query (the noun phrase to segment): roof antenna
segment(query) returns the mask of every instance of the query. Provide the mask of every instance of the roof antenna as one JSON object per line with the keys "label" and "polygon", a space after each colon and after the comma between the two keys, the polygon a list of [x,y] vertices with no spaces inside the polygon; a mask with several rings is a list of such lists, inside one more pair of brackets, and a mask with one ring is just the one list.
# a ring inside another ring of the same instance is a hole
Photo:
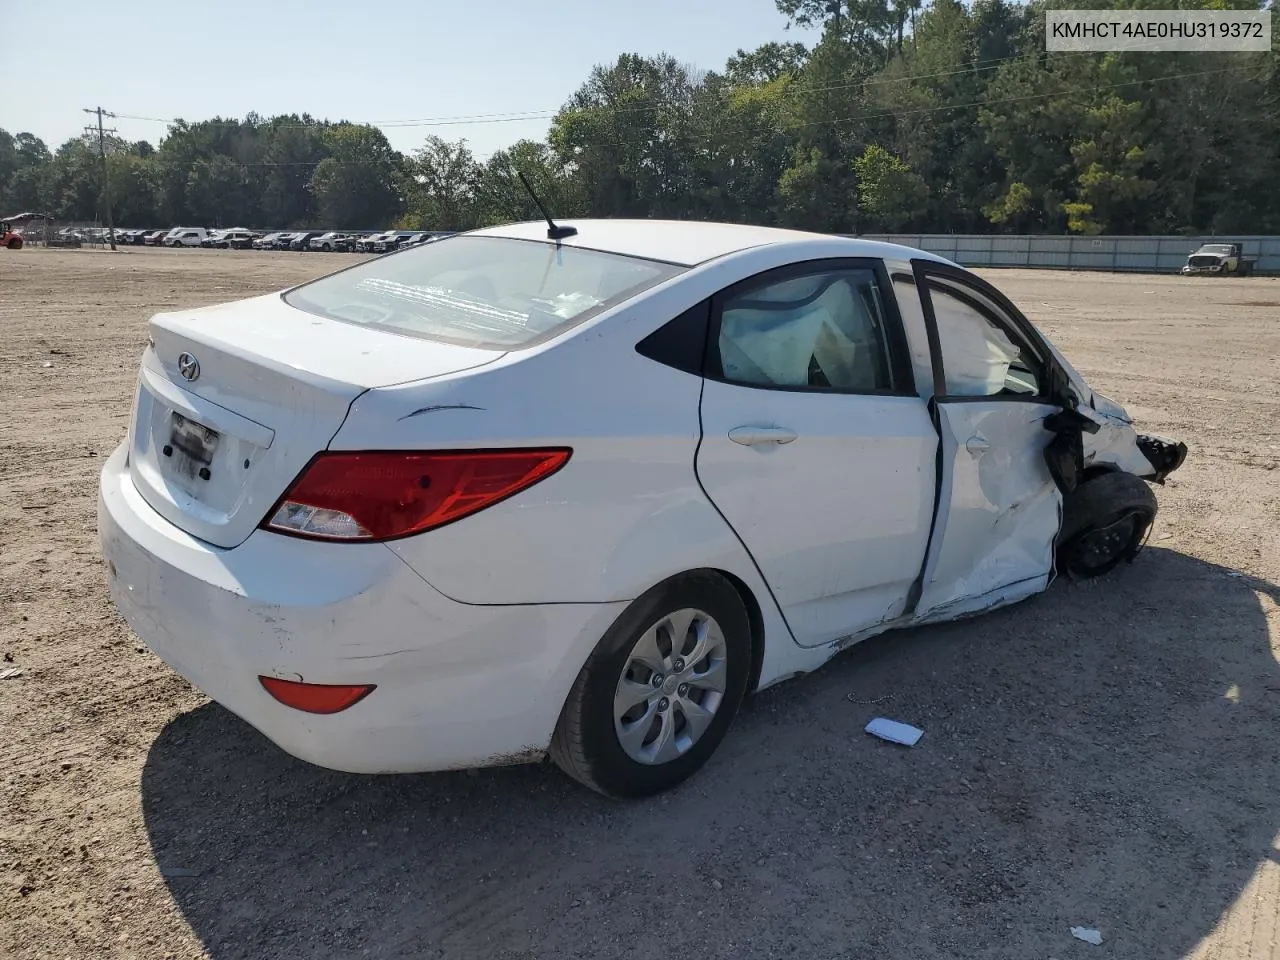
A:
{"label": "roof antenna", "polygon": [[538,208],[548,225],[547,237],[558,242],[563,239],[578,234],[577,228],[570,226],[560,226],[554,222],[523,173],[517,169],[518,177]]}

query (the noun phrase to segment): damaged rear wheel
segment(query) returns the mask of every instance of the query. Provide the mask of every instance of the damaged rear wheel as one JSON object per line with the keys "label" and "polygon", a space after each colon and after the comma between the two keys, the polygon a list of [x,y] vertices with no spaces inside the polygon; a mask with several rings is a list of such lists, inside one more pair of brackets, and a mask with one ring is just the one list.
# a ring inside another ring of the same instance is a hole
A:
{"label": "damaged rear wheel", "polygon": [[1077,580],[1104,575],[1124,560],[1132,560],[1140,550],[1156,514],[1157,504],[1154,493],[1146,482],[1133,474],[1117,471],[1098,475],[1084,482],[1065,498],[1062,529],[1059,537],[1058,568]]}

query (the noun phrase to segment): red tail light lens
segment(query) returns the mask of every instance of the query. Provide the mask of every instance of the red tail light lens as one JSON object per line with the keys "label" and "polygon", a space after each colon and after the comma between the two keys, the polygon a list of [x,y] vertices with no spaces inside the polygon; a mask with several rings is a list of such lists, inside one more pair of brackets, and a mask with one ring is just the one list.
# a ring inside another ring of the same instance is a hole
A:
{"label": "red tail light lens", "polygon": [[554,474],[568,461],[572,451],[563,448],[417,453],[395,452],[321,453],[310,462],[265,520],[264,528],[297,536],[336,541],[377,541],[407,536],[447,524],[499,502]]}
{"label": "red tail light lens", "polygon": [[354,705],[376,689],[376,685],[343,685],[315,684],[264,676],[259,676],[260,683],[269,694],[282,704],[301,711],[317,714],[335,714]]}

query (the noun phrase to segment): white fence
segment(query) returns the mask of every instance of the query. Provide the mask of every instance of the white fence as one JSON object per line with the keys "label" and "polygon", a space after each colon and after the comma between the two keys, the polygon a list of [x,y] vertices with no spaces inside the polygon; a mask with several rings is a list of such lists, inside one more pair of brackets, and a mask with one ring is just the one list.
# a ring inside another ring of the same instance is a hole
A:
{"label": "white fence", "polygon": [[859,236],[863,239],[887,241],[926,250],[968,267],[1014,267],[1164,273],[1177,272],[1185,262],[1187,255],[1202,243],[1235,242],[1243,244],[1243,256],[1257,258],[1254,273],[1280,274],[1280,236],[1183,237],[1179,236],[1054,236],[1008,235],[869,234]]}

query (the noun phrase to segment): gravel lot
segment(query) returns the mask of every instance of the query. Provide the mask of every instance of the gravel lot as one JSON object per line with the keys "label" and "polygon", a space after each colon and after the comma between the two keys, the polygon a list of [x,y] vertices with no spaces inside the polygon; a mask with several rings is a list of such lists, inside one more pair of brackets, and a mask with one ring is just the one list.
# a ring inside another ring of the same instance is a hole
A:
{"label": "gravel lot", "polygon": [[[133,250],[119,252],[0,250],[0,655],[0,709],[0,958],[41,957],[538,957],[865,958],[1274,957],[1280,949],[1280,666],[1280,281],[1004,271],[990,273],[1101,390],[1121,400],[1146,428],[1186,439],[1192,455],[1164,490],[1152,544],[1132,567],[975,620],[881,637],[752,700],[710,767],[678,792],[647,802],[617,805],[577,788],[548,765],[454,774],[371,778],[334,774],[292,759],[174,675],[126,630],[108,601],[94,532],[97,469],[124,434],[147,317],[157,309],[228,300],[274,289],[353,262],[346,256]],[[879,713],[921,725],[927,733],[915,750],[895,749],[860,732]],[[1072,925],[1100,928],[1101,948],[1071,939]]]}

